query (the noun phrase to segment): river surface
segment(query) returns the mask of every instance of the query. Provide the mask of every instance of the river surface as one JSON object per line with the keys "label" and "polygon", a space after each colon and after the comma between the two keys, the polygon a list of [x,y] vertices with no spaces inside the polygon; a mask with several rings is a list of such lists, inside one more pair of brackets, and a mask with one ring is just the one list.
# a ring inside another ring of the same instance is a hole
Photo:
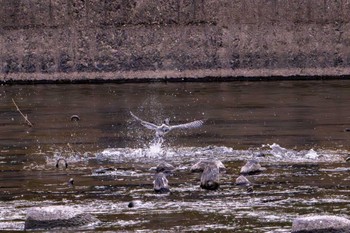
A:
{"label": "river surface", "polygon": [[[27,210],[32,207],[63,205],[77,208],[98,218],[101,222],[73,230],[73,231],[96,232],[175,232],[290,232],[293,219],[304,214],[331,214],[350,218],[350,162],[345,161],[350,154],[350,81],[330,81],[221,82],[194,83],[104,84],[0,85],[0,231],[23,231]],[[216,191],[209,191],[199,188],[200,174],[190,172],[190,167],[199,160],[208,158],[219,158],[226,167],[226,172],[220,175],[220,188]],[[154,133],[142,126],[131,117],[130,111],[142,119],[159,124],[167,117],[173,125],[201,119],[206,121],[202,128],[173,131],[166,135],[165,140],[161,145],[152,143]],[[164,160],[177,168],[168,178],[171,192],[167,194],[156,194],[153,190],[154,167]],[[253,192],[247,192],[246,188],[234,185],[241,168],[251,158],[257,158],[266,171],[247,177],[253,184]],[[29,127],[14,105],[12,98],[34,126]],[[55,166],[58,159],[65,159],[69,167]],[[128,202],[138,200],[135,208],[128,208]],[[67,184],[70,178],[74,178],[74,185]],[[80,120],[70,119],[74,115],[78,115]],[[110,168],[101,174],[100,168]],[[263,152],[266,157],[256,157]]]}

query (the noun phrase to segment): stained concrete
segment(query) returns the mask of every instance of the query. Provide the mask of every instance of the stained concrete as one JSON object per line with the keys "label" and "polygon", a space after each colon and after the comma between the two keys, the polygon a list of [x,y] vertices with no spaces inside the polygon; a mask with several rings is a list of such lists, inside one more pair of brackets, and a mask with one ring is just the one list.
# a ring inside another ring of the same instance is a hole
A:
{"label": "stained concrete", "polygon": [[350,73],[350,0],[213,0],[119,0],[113,1],[99,0],[0,0],[0,81],[56,81],[73,80],[77,81],[110,80],[136,81],[146,79],[175,80],[209,78],[222,79],[233,78],[307,77],[311,76],[324,77],[347,77]]}

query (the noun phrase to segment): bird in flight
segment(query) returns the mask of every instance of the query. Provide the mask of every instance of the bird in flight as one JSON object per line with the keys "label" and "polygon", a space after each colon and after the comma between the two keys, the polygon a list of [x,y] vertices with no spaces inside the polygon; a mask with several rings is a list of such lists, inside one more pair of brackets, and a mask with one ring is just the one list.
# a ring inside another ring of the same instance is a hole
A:
{"label": "bird in flight", "polygon": [[131,112],[130,111],[131,116],[136,120],[142,124],[140,125],[142,125],[148,129],[153,130],[155,131],[156,135],[157,138],[162,137],[169,132],[174,129],[186,129],[197,128],[203,125],[205,121],[201,120],[197,120],[192,122],[176,125],[169,125],[169,118],[165,119],[163,124],[159,125],[154,124],[143,120],[138,117]]}

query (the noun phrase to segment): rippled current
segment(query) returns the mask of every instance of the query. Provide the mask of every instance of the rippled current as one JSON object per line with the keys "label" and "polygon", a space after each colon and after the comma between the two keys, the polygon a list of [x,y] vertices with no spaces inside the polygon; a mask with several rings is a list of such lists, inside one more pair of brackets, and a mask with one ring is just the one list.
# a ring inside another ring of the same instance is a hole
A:
{"label": "rippled current", "polygon": [[[349,217],[350,203],[350,163],[346,160],[350,155],[350,81],[330,81],[219,82],[199,83],[100,84],[16,85],[0,85],[0,231],[23,231],[27,209],[33,207],[59,205],[71,206],[93,215],[99,219],[99,223],[72,230],[86,232],[136,232],[290,232],[293,219],[303,214],[330,214]],[[202,190],[199,186],[200,174],[190,172],[190,168],[196,161],[208,158],[219,158],[226,167],[226,173],[221,174],[219,191]],[[130,115],[130,111],[146,121],[160,123],[167,117],[173,125],[201,119],[206,121],[202,128],[170,132],[161,145],[152,143],[153,133],[136,122]],[[177,169],[168,178],[171,192],[167,194],[156,194],[153,190],[154,169],[162,160],[171,164]],[[234,185],[241,167],[251,158],[256,158],[267,171],[246,177],[253,183],[253,192],[247,192],[246,188]],[[12,99],[34,125],[29,128],[14,105]],[[55,166],[58,159],[66,159],[68,166]],[[138,200],[135,208],[128,208],[128,202]],[[71,120],[72,115],[79,115],[79,121]],[[73,177],[74,185],[67,183]]]}

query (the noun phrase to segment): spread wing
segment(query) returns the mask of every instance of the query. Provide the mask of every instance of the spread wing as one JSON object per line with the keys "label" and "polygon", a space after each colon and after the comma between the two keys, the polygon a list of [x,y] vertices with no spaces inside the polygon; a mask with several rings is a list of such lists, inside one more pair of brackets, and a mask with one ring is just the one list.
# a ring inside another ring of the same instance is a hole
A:
{"label": "spread wing", "polygon": [[141,124],[142,125],[147,128],[152,130],[156,130],[158,127],[158,126],[152,123],[148,122],[145,121],[141,119],[136,116],[130,111],[131,116],[136,120],[140,122]]}
{"label": "spread wing", "polygon": [[204,123],[204,121],[202,120],[197,120],[195,121],[183,124],[176,125],[170,126],[170,129],[184,129],[197,128],[203,125]]}

